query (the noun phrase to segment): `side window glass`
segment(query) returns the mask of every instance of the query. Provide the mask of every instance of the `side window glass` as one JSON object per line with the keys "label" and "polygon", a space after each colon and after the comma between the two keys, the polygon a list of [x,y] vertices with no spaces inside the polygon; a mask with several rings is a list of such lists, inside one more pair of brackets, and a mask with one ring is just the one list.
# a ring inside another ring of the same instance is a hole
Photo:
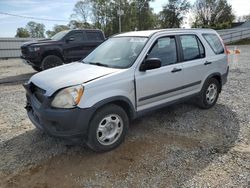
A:
{"label": "side window glass", "polygon": [[98,32],[86,32],[86,36],[88,41],[98,41],[102,40],[101,34]]}
{"label": "side window glass", "polygon": [[224,53],[224,48],[220,40],[216,34],[203,34],[203,36],[208,43],[212,49],[216,54],[220,54]]}
{"label": "side window glass", "polygon": [[183,35],[181,36],[180,37],[181,44],[183,51],[183,57],[184,61],[197,59],[202,57],[202,50],[204,55],[204,47],[203,50],[201,48],[201,53],[200,55],[200,50],[199,46],[198,41],[195,35]]}
{"label": "side window glass", "polygon": [[82,42],[84,40],[83,33],[79,32],[77,33],[73,33],[68,36],[67,39],[70,40],[71,43],[75,43]]}
{"label": "side window glass", "polygon": [[175,38],[173,37],[165,37],[158,39],[154,45],[151,49],[147,57],[148,58],[158,58],[161,60],[162,64],[162,66],[164,66],[176,63],[177,61],[177,55]]}
{"label": "side window glass", "polygon": [[203,58],[205,57],[205,51],[204,47],[200,41],[201,40],[197,39],[199,47],[200,53],[200,57]]}

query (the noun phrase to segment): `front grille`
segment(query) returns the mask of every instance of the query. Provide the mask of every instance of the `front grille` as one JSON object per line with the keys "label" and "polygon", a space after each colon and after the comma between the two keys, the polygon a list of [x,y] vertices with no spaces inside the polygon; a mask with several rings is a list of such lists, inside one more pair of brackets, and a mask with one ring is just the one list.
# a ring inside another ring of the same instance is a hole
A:
{"label": "front grille", "polygon": [[40,103],[44,103],[43,102],[45,98],[45,97],[44,95],[46,91],[43,89],[42,89],[34,84],[32,83],[31,82],[30,87],[31,92]]}
{"label": "front grille", "polygon": [[21,47],[21,51],[23,55],[27,55],[28,53],[28,47]]}

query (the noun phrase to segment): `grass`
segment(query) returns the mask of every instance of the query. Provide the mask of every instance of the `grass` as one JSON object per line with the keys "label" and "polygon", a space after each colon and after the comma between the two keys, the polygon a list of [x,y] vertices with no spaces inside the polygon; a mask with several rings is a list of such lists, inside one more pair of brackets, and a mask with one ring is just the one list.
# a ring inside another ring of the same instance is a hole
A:
{"label": "grass", "polygon": [[244,39],[234,42],[227,44],[230,45],[250,45],[250,38],[246,39]]}

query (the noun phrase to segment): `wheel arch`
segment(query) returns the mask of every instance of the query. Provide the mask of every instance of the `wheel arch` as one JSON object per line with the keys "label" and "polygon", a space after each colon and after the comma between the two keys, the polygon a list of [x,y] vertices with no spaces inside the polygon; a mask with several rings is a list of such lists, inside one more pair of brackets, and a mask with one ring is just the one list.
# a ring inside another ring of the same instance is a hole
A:
{"label": "wheel arch", "polygon": [[136,118],[136,112],[134,107],[131,101],[127,98],[123,96],[115,96],[113,97],[112,97],[102,100],[98,102],[94,105],[93,106],[95,110],[95,112],[93,114],[99,109],[109,104],[115,104],[123,108],[127,114],[130,120]]}
{"label": "wheel arch", "polygon": [[60,51],[55,49],[56,50],[49,50],[44,52],[42,56],[42,60],[43,62],[44,58],[50,55],[54,55],[59,57],[63,62],[65,61],[63,56],[61,52]]}
{"label": "wheel arch", "polygon": [[206,83],[209,79],[214,78],[217,80],[218,80],[218,81],[220,85],[219,92],[221,92],[222,86],[222,81],[221,74],[218,72],[214,73],[213,73],[209,75],[206,79],[204,83]]}

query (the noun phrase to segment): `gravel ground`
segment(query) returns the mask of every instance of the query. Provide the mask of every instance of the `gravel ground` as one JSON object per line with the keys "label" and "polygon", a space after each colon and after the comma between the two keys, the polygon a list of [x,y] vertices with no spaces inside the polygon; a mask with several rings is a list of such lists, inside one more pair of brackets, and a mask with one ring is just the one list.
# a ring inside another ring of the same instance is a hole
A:
{"label": "gravel ground", "polygon": [[231,64],[231,68],[228,82],[224,87],[216,106],[208,110],[201,110],[190,102],[171,106],[155,112],[145,117],[132,122],[126,141],[117,149],[107,153],[97,154],[80,145],[76,146],[69,146],[67,142],[63,140],[52,138],[35,129],[28,119],[24,109],[25,101],[25,93],[21,83],[35,73],[29,66],[23,64],[18,60],[10,60],[0,61],[0,187],[246,187],[250,187],[250,74],[250,46],[238,46],[241,51],[237,64]]}

